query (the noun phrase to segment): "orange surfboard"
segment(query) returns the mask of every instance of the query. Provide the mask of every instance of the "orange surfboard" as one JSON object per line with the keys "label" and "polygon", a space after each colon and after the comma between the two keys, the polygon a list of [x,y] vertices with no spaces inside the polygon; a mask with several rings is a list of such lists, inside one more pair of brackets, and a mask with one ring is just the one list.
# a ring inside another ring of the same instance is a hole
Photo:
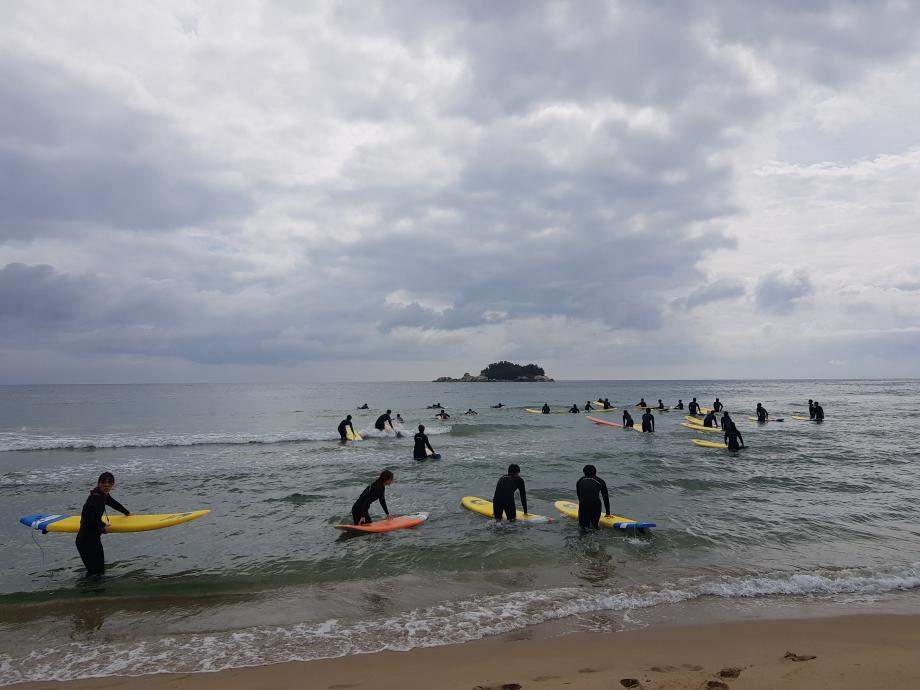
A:
{"label": "orange surfboard", "polygon": [[381,519],[369,524],[358,525],[348,524],[340,524],[334,525],[336,529],[369,533],[375,533],[386,532],[414,527],[422,523],[428,519],[429,514],[425,512],[419,512],[408,515],[395,517],[388,519]]}

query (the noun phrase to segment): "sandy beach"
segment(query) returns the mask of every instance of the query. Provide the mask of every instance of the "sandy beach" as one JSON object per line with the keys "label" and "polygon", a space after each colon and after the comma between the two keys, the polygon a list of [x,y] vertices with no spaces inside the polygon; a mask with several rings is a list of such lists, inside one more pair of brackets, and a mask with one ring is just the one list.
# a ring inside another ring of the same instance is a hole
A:
{"label": "sandy beach", "polygon": [[66,682],[29,683],[13,686],[20,690],[56,689],[61,690],[136,688],[143,690],[217,689],[372,688],[377,690],[429,688],[475,690],[571,688],[577,690],[626,687],[663,689],[704,688],[719,690],[858,688],[920,688],[920,616],[868,615],[819,619],[753,621],[601,634],[573,634],[554,639],[508,641],[494,639],[459,645],[273,665],[199,674],[167,674],[130,678],[113,677]]}

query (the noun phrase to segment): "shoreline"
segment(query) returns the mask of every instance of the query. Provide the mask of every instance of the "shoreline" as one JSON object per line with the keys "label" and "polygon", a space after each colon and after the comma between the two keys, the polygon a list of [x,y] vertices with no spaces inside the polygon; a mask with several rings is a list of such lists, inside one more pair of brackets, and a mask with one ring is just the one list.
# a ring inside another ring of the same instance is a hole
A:
{"label": "shoreline", "polygon": [[[714,690],[769,688],[920,688],[920,614],[867,614],[823,618],[759,620],[643,629],[621,632],[577,633],[546,639],[490,638],[462,644],[251,667],[203,673],[161,674],[133,677],[110,676],[69,681],[30,682],[7,686],[19,690],[74,690],[132,688],[143,690],[233,690],[256,687],[284,689],[303,688],[373,688],[384,690],[423,688],[481,690],[570,688],[574,690],[630,687],[652,689],[710,688]],[[639,685],[621,683],[633,678]]]}

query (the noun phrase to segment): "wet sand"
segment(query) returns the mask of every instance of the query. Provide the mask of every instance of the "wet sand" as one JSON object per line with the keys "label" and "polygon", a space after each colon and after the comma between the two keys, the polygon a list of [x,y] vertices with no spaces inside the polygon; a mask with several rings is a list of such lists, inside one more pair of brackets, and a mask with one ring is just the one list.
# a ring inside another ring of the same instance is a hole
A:
{"label": "wet sand", "polygon": [[131,678],[112,677],[65,682],[30,683],[13,686],[19,690],[44,688],[60,690],[134,688],[142,690],[346,689],[545,690],[562,687],[577,690],[620,688],[738,690],[771,689],[920,688],[920,615],[866,615],[819,619],[752,621],[610,633],[581,633],[550,639],[508,641],[496,638],[458,645],[273,665],[200,674],[164,674]]}

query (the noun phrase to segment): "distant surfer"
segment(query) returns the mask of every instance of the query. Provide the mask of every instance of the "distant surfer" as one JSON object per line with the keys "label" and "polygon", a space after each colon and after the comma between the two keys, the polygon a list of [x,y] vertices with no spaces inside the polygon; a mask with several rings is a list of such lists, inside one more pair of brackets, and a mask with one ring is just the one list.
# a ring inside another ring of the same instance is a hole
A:
{"label": "distant surfer", "polygon": [[733,423],[732,419],[730,417],[729,412],[725,411],[720,421],[721,429],[724,431],[728,430]]}
{"label": "distant surfer", "polygon": [[550,414],[551,410],[547,403],[544,403],[544,404],[541,409],[541,413],[544,414]]}
{"label": "distant surfer", "polygon": [[463,414],[469,416],[475,415],[478,415],[478,412],[477,412],[471,408],[467,408],[469,409]]}
{"label": "distant surfer", "polygon": [[606,410],[611,409],[612,407],[609,401],[609,398],[604,397],[603,402],[603,409]]}
{"label": "distant surfer", "polygon": [[111,491],[115,484],[114,475],[110,472],[102,472],[98,478],[96,487],[91,490],[82,510],[79,530],[76,537],[76,547],[89,575],[96,577],[104,575],[105,569],[104,552],[100,535],[106,532],[106,524],[102,520],[107,505],[127,516],[131,513],[121,504],[111,496]]}
{"label": "distant surfer", "polygon": [[504,514],[510,522],[516,521],[516,506],[514,496],[515,491],[519,491],[520,495],[523,513],[528,514],[524,479],[520,477],[520,467],[516,464],[511,464],[508,468],[507,474],[499,478],[495,488],[493,499],[493,513],[495,520],[501,521]]}
{"label": "distant surfer", "polygon": [[727,445],[729,450],[737,451],[742,447],[744,447],[744,443],[742,435],[733,422],[729,422],[729,427],[724,434],[724,441]]}
{"label": "distant surfer", "polygon": [[338,431],[340,435],[342,441],[347,441],[347,429],[351,429],[352,434],[356,434],[354,428],[352,424],[352,417],[349,413],[344,420],[342,420],[338,426]]}
{"label": "distant surfer", "polygon": [[628,410],[624,409],[622,417],[623,428],[632,428],[634,424],[634,420]]}
{"label": "distant surfer", "polygon": [[815,416],[814,411],[814,401],[811,399],[808,400],[809,418],[813,420]]}
{"label": "distant surfer", "polygon": [[594,409],[590,401],[586,401],[585,408],[584,406],[584,411],[591,411]]}
{"label": "distant surfer", "polygon": [[401,416],[399,412],[397,412],[396,417],[396,421],[401,424],[404,423],[404,420]]}
{"label": "distant surfer", "polygon": [[658,402],[657,409],[661,410],[665,409],[665,406],[663,404],[662,399],[658,399]]}
{"label": "distant surfer", "polygon": [[385,413],[379,416],[375,422],[375,429],[379,431],[385,431],[388,424],[391,430],[393,430],[393,421],[391,417],[391,410],[387,409]]}
{"label": "distant surfer", "polygon": [[677,404],[675,405],[675,409],[679,410],[683,410],[684,409],[684,405],[682,401],[682,399],[679,399]]}
{"label": "distant surfer", "polygon": [[703,426],[709,428],[718,428],[715,409],[711,409],[704,418],[703,422]]}
{"label": "distant surfer", "polygon": [[694,397],[688,405],[688,410],[691,415],[695,416],[699,414],[699,405],[695,397]]}
{"label": "distant surfer", "polygon": [[418,432],[414,436],[414,443],[413,458],[416,460],[426,460],[428,456],[427,449],[434,457],[435,453],[425,432],[425,426],[420,424],[418,427]]}
{"label": "distant surfer", "polygon": [[490,407],[493,409],[500,409],[504,407],[503,403],[499,402],[499,403]]}
{"label": "distant surfer", "polygon": [[713,401],[712,410],[717,413],[721,412],[723,408],[723,405],[718,397],[716,397],[714,403]]}
{"label": "distant surfer", "polygon": [[393,483],[394,475],[390,470],[384,469],[376,480],[366,487],[352,507],[351,511],[355,525],[370,524],[372,520],[369,514],[369,508],[374,502],[379,500],[382,509],[386,515],[387,520],[391,519],[385,499],[385,489]]}
{"label": "distant surfer", "polygon": [[590,527],[599,530],[599,522],[601,515],[601,498],[603,502],[604,511],[607,517],[611,517],[609,495],[607,486],[603,479],[596,476],[597,472],[596,467],[592,465],[586,465],[583,469],[584,476],[576,482],[576,493],[579,501],[578,518],[581,529],[586,530]]}
{"label": "distant surfer", "polygon": [[569,413],[579,413],[580,411],[577,405],[578,404],[573,403],[573,406],[569,409]]}
{"label": "distant surfer", "polygon": [[824,422],[824,411],[822,407],[819,402],[815,401],[813,409],[813,417],[814,421],[819,422]]}
{"label": "distant surfer", "polygon": [[434,416],[442,421],[450,418],[450,416],[445,410],[442,409]]}
{"label": "distant surfer", "polygon": [[636,407],[644,408],[648,407],[644,399],[644,397],[642,397],[641,399],[640,397],[640,402],[636,404]]}
{"label": "distant surfer", "polygon": [[427,409],[443,409],[443,406],[438,402],[437,402],[427,407],[429,408]]}
{"label": "distant surfer", "polygon": [[364,404],[358,407],[357,409],[361,410],[365,410],[369,409],[369,407],[367,403],[364,403]]}
{"label": "distant surfer", "polygon": [[755,414],[758,422],[763,423],[767,422],[769,415],[768,411],[764,408],[759,401],[756,406]]}
{"label": "distant surfer", "polygon": [[642,417],[642,432],[655,432],[655,419],[650,409],[648,407]]}

